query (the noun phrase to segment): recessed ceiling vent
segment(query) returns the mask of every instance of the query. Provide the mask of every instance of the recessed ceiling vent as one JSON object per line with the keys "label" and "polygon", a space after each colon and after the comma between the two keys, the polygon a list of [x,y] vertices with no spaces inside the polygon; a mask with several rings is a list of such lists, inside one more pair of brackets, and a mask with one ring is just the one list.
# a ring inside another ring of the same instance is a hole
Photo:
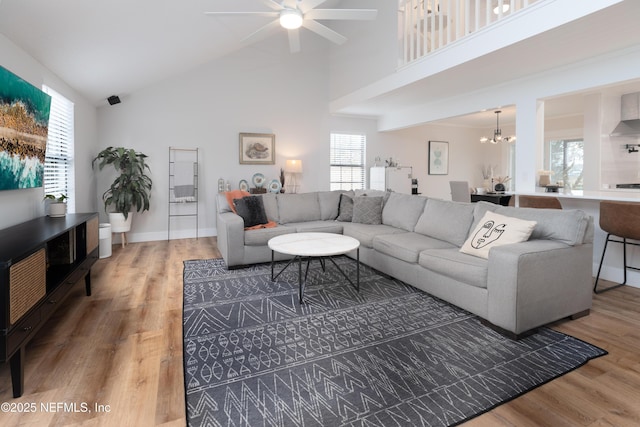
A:
{"label": "recessed ceiling vent", "polygon": [[621,96],[621,121],[612,132],[610,136],[636,136],[640,137],[640,92],[626,94]]}

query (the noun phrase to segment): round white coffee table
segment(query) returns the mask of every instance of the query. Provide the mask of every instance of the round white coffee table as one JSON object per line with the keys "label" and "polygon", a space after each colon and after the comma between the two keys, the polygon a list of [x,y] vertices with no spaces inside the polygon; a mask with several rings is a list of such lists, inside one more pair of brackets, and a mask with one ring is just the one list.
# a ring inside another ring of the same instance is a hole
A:
{"label": "round white coffee table", "polygon": [[[311,259],[319,258],[324,271],[325,267],[323,259],[328,258],[355,289],[359,292],[359,272],[360,268],[359,257],[359,249],[360,243],[357,239],[339,234],[314,232],[301,232],[282,235],[272,238],[267,243],[272,252],[271,263],[271,276],[272,282],[293,263],[297,260],[299,273],[299,301],[303,303],[303,293]],[[345,254],[356,249],[356,283],[354,283],[335,262],[331,257]],[[274,275],[274,269],[275,261],[274,256],[275,252],[294,256],[278,274]],[[307,265],[303,282],[302,276],[302,259],[307,258]]]}

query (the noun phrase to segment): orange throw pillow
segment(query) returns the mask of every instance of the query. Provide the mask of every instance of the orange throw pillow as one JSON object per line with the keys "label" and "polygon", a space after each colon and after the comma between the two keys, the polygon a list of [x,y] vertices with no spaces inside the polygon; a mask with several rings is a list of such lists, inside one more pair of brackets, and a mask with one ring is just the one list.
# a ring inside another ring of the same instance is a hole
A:
{"label": "orange throw pillow", "polygon": [[242,190],[237,189],[239,190],[233,190],[225,192],[225,196],[229,206],[231,210],[235,213],[237,213],[236,210],[235,206],[233,202],[234,199],[239,199],[248,196],[250,196],[250,193]]}

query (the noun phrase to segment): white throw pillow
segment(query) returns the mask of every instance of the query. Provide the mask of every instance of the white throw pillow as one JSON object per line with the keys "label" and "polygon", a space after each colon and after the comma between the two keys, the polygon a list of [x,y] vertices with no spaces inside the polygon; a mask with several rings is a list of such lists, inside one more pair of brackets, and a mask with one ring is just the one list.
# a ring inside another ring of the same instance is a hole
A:
{"label": "white throw pillow", "polygon": [[460,250],[460,252],[483,258],[488,259],[489,251],[492,247],[527,241],[532,233],[537,222],[524,220],[498,214],[488,211],[477,224],[476,228],[472,231]]}

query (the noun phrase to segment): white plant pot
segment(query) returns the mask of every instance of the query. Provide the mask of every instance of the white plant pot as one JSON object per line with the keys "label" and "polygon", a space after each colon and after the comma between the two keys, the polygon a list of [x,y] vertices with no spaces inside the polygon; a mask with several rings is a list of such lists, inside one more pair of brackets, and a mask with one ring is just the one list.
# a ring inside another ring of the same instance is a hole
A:
{"label": "white plant pot", "polygon": [[126,221],[122,213],[109,213],[109,221],[111,225],[111,232],[116,233],[120,233],[129,232],[131,228],[131,224],[133,215],[133,212],[130,212]]}
{"label": "white plant pot", "polygon": [[64,217],[66,214],[67,208],[67,204],[63,202],[50,202],[48,208],[48,212],[49,210],[48,216],[53,217]]}

